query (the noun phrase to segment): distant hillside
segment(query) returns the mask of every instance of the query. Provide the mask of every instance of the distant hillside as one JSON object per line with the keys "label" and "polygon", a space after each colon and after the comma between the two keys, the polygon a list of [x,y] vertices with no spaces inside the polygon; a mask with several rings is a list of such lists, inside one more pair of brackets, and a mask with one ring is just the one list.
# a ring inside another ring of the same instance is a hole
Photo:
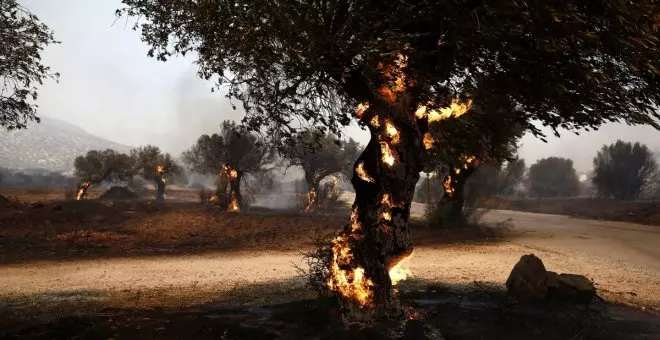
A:
{"label": "distant hillside", "polygon": [[54,171],[69,171],[73,169],[73,160],[77,156],[85,153],[89,150],[110,148],[122,152],[128,152],[131,147],[110,141],[91,134],[72,124],[53,118],[43,117],[40,124],[33,123],[25,130],[8,132],[0,129],[0,167],[16,169],[37,168],[42,168]]}

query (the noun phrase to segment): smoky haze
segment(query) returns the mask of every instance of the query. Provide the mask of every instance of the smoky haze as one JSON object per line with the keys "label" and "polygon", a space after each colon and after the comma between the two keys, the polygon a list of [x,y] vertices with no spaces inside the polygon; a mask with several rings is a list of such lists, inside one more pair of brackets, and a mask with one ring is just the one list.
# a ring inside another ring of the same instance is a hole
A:
{"label": "smoky haze", "polygon": [[[239,110],[234,110],[222,92],[211,93],[212,83],[196,78],[195,56],[175,57],[165,63],[146,57],[147,47],[140,40],[139,34],[130,29],[132,23],[121,20],[115,22],[114,10],[122,5],[120,0],[93,1],[85,0],[60,0],[56,1],[24,0],[20,1],[52,28],[61,44],[48,47],[43,57],[46,64],[62,74],[60,83],[49,82],[43,87],[38,101],[40,115],[53,117],[76,125],[95,135],[131,146],[151,143],[176,156],[193,144],[200,134],[216,132],[220,122],[225,119],[240,120],[243,115],[239,103],[235,103]],[[564,130],[561,138],[555,138],[547,128],[548,144],[529,136],[523,137],[520,155],[530,164],[541,158],[556,156],[572,158],[578,171],[591,170],[593,156],[602,145],[611,143],[618,139],[645,143],[654,151],[660,151],[660,133],[648,127],[632,127],[611,123],[596,132],[586,132],[578,136]],[[368,140],[368,134],[354,125],[346,129],[346,136],[354,138],[364,145]],[[291,178],[295,172],[289,171],[286,177]]]}

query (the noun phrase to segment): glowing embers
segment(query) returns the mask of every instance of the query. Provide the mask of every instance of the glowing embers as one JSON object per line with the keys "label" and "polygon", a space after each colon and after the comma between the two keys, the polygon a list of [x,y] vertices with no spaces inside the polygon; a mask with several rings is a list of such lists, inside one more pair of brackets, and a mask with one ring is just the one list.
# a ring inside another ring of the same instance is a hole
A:
{"label": "glowing embers", "polygon": [[348,235],[341,235],[332,240],[332,250],[333,254],[330,266],[330,275],[327,284],[330,290],[338,293],[347,300],[352,301],[363,307],[369,306],[372,302],[373,298],[373,293],[372,289],[374,285],[371,279],[366,277],[364,268],[356,265],[354,260],[352,251],[350,247]]}
{"label": "glowing embers", "polygon": [[77,190],[75,199],[78,200],[82,200],[86,194],[87,191],[92,184],[92,182],[87,181],[80,183],[78,190]]}
{"label": "glowing embers", "polygon": [[362,161],[360,162],[359,162],[355,170],[358,177],[365,181],[369,183],[374,183],[375,181],[366,171],[364,167],[364,162]]}
{"label": "glowing embers", "polygon": [[307,198],[307,202],[305,208],[305,212],[310,212],[313,208],[314,204],[316,200],[317,192],[316,194],[316,189],[312,188],[308,193]]}
{"label": "glowing embers", "polygon": [[454,97],[448,107],[444,107],[437,110],[428,110],[426,106],[420,105],[415,112],[415,116],[419,119],[427,118],[429,123],[435,122],[443,120],[450,118],[455,118],[459,117],[467,112],[472,106],[472,99],[468,99],[466,102],[462,102],[458,99]]}

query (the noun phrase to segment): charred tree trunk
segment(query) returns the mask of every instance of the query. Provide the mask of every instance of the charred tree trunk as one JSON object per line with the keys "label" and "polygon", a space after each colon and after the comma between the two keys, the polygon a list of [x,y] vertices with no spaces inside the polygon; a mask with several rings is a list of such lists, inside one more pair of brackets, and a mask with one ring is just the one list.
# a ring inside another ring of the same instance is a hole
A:
{"label": "charred tree trunk", "polygon": [[165,186],[166,184],[164,179],[160,178],[156,181],[156,200],[157,200],[161,201],[165,199]]}
{"label": "charred tree trunk", "polygon": [[[409,223],[411,203],[422,166],[422,158],[421,133],[413,121],[404,121],[394,122],[395,115],[393,114],[382,122],[370,127],[371,138],[364,151],[355,163],[352,182],[356,194],[351,222],[340,237],[345,237],[353,252],[354,266],[363,267],[365,275],[372,283],[369,309],[346,298],[342,299],[344,309],[344,316],[372,319],[400,314],[398,299],[393,291],[389,271],[400,261],[412,253],[413,248]],[[394,138],[387,137],[381,127],[389,119],[396,127],[398,135]],[[388,117],[381,112],[381,117]]]}
{"label": "charred tree trunk", "polygon": [[320,180],[313,178],[313,175],[305,174],[305,178],[307,186],[307,192],[306,197],[305,206],[303,207],[305,212],[310,212],[317,208],[319,198],[318,198],[320,186]]}
{"label": "charred tree trunk", "polygon": [[244,207],[244,203],[241,192],[241,181],[243,176],[243,172],[237,172],[237,174],[236,178],[230,180],[229,187],[230,185],[230,198],[232,201],[235,197],[235,199],[238,204],[239,209],[243,209]]}
{"label": "charred tree trunk", "polygon": [[470,176],[474,173],[478,166],[478,161],[472,157],[470,161],[466,161],[460,165],[454,165],[450,170],[450,174],[446,176],[443,182],[443,196],[438,205],[439,212],[438,216],[443,220],[439,221],[443,226],[456,227],[460,227],[465,225],[465,218],[463,211],[465,200],[465,185]]}
{"label": "charred tree trunk", "polygon": [[215,195],[217,198],[217,202],[221,209],[227,209],[230,199],[230,195],[227,194],[227,188],[229,184],[229,180],[225,174],[222,171],[218,176],[216,183],[216,188]]}

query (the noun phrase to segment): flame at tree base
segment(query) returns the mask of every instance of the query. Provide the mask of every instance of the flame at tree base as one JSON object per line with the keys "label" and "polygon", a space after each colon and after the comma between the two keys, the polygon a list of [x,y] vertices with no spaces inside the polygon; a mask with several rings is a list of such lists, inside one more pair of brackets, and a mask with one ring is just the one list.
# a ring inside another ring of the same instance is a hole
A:
{"label": "flame at tree base", "polygon": [[307,200],[304,212],[310,212],[313,208],[314,204],[316,200],[317,192],[316,194],[316,189],[312,188],[308,193],[307,196]]}
{"label": "flame at tree base", "polygon": [[236,197],[236,196],[235,192],[232,191],[231,195],[231,199],[230,203],[228,207],[228,212],[240,212],[240,206]]}
{"label": "flame at tree base", "polygon": [[78,200],[82,200],[84,197],[87,191],[92,184],[92,183],[88,181],[86,182],[82,182],[79,186],[78,190],[77,190],[75,199]]}

